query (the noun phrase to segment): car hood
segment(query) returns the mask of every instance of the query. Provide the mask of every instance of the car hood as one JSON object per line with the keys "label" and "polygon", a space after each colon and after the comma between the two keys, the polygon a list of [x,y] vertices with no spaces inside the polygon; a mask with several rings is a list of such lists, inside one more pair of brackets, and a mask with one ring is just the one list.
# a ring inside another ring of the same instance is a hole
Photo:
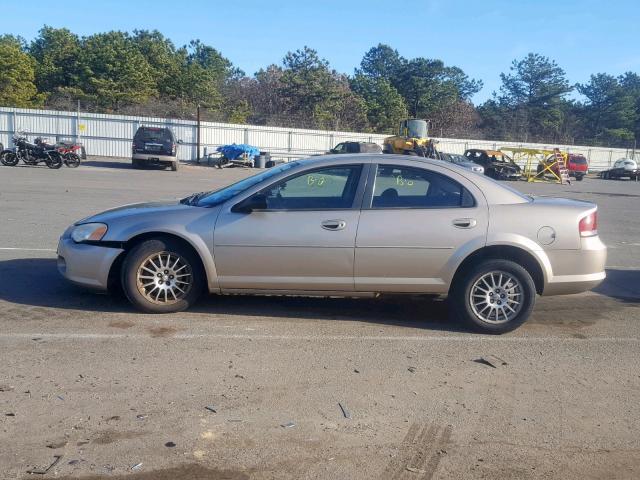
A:
{"label": "car hood", "polygon": [[96,222],[108,224],[110,221],[138,215],[153,213],[167,213],[180,210],[186,210],[198,207],[181,204],[179,200],[173,200],[169,201],[165,201],[142,203],[130,204],[114,208],[85,218],[76,222],[75,224],[91,223]]}

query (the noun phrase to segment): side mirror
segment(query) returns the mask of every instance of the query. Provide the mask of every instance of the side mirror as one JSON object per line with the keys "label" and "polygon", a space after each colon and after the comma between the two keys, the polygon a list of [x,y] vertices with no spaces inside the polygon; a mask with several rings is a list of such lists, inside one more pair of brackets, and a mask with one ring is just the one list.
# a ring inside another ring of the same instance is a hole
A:
{"label": "side mirror", "polygon": [[180,139],[175,143],[182,144],[184,143],[182,139]]}
{"label": "side mirror", "polygon": [[231,211],[235,213],[244,213],[248,214],[256,210],[267,210],[267,200],[266,195],[260,193],[256,193],[239,203],[232,207]]}

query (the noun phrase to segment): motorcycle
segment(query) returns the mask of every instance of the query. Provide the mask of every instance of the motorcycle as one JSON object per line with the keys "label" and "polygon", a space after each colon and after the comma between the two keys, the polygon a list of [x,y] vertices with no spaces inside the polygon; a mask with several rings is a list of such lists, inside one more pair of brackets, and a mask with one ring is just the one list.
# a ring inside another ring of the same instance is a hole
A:
{"label": "motorcycle", "polygon": [[61,142],[56,145],[58,152],[62,155],[64,164],[70,168],[77,168],[81,162],[79,153],[83,146],[67,142]]}
{"label": "motorcycle", "polygon": [[[3,149],[0,153],[0,164],[7,166],[14,166],[19,163],[19,159],[16,154],[16,147],[9,149]],[[14,142],[16,138],[14,135]]]}
{"label": "motorcycle", "polygon": [[27,165],[36,165],[43,162],[51,169],[59,169],[63,163],[62,155],[58,152],[56,148],[48,145],[40,138],[37,138],[34,144],[29,143],[25,134],[17,134],[13,136],[14,149],[3,151],[0,159],[3,164],[9,166],[16,166],[21,159]]}

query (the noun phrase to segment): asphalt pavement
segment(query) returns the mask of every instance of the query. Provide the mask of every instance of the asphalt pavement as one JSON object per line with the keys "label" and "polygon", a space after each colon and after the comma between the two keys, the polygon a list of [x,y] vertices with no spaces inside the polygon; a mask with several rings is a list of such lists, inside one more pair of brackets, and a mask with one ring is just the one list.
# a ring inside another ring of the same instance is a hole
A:
{"label": "asphalt pavement", "polygon": [[33,478],[27,471],[44,470],[61,457],[41,478],[214,479],[331,479],[542,478],[587,479],[640,477],[640,239],[640,182],[588,179],[571,185],[510,183],[525,193],[589,200],[599,204],[600,235],[609,248],[607,280],[592,293],[539,299],[530,321],[517,331],[498,337],[467,333],[448,321],[444,301],[405,296],[374,299],[313,299],[293,297],[209,296],[190,311],[168,315],[145,315],[134,312],[122,297],[92,294],[67,284],[55,270],[56,239],[68,225],[87,215],[126,203],[175,198],[225,185],[254,172],[183,165],[179,171],[131,170],[127,161],[92,159],[77,169],[50,170],[45,167],[0,167],[0,479]]}

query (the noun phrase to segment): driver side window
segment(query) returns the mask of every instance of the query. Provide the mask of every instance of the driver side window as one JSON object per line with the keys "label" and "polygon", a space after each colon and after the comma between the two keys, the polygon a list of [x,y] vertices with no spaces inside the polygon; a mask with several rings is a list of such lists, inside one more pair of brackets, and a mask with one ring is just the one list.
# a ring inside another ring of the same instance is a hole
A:
{"label": "driver side window", "polygon": [[352,208],[361,172],[361,165],[351,165],[347,166],[328,167],[305,172],[274,184],[261,192],[266,198],[267,210],[311,210],[344,209]]}

